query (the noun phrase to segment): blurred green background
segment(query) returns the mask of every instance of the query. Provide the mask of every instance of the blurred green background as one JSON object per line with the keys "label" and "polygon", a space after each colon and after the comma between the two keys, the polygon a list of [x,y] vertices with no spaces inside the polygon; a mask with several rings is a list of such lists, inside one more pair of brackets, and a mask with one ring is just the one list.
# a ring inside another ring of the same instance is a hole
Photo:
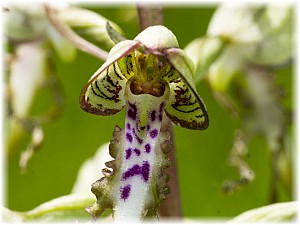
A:
{"label": "blurred green background", "polygon": [[[5,188],[6,206],[13,210],[24,211],[29,210],[44,202],[63,195],[69,194],[75,181],[79,167],[87,158],[92,157],[99,146],[111,138],[114,126],[117,124],[123,127],[124,119],[124,111],[114,117],[102,117],[86,113],[80,109],[78,101],[80,92],[92,74],[100,67],[103,62],[85,53],[79,52],[75,61],[64,65],[53,52],[53,57],[56,68],[57,75],[63,89],[65,103],[62,114],[57,120],[43,125],[45,136],[43,145],[30,161],[28,166],[27,173],[21,174],[18,164],[20,151],[25,148],[30,139],[29,135],[23,137],[21,142],[15,145],[7,159],[7,164]],[[202,132],[183,129],[179,127],[175,127],[176,151],[179,174],[181,195],[184,217],[231,217],[250,209],[269,204],[270,194],[271,165],[270,154],[262,137],[257,137],[252,140],[249,147],[249,154],[246,160],[254,171],[256,175],[255,181],[230,195],[225,195],[222,191],[222,183],[228,179],[238,179],[239,175],[236,169],[228,165],[228,158],[238,123],[229,113],[216,102],[209,87],[206,83],[201,83],[196,87],[206,105],[210,119],[210,125],[208,129]],[[165,6],[164,11],[164,25],[173,31],[177,38],[181,49],[195,38],[205,35],[208,24],[216,6],[189,5],[185,6]],[[127,38],[134,38],[138,32],[138,26],[134,6],[123,7],[116,5],[93,6],[89,4],[88,8],[100,13],[107,18],[117,23],[124,31]],[[278,76],[278,81],[287,91],[287,97],[290,108],[292,103],[292,69],[281,70]],[[36,95],[39,100],[34,103],[32,109],[33,114],[40,111],[51,99],[42,91]],[[280,187],[279,201],[290,201],[290,194]],[[101,174],[99,170],[99,179]]]}

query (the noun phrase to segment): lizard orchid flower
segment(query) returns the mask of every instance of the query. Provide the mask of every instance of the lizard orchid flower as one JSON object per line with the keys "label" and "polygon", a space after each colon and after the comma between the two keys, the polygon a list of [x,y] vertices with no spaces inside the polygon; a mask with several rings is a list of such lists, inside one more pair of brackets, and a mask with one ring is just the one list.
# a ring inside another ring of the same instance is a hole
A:
{"label": "lizard orchid flower", "polygon": [[194,66],[183,50],[179,49],[177,39],[171,31],[163,26],[158,25],[146,28],[133,40],[123,40],[117,43],[111,50],[105,63],[96,71],[82,91],[80,98],[80,105],[83,110],[98,115],[113,115],[119,112],[126,106],[126,117],[124,130],[116,126],[110,148],[110,153],[116,160],[112,162],[108,162],[107,166],[113,168],[112,172],[105,168],[104,173],[105,177],[92,185],[92,190],[97,196],[97,203],[88,209],[96,217],[107,208],[113,208],[113,215],[115,219],[130,219],[140,220],[145,217],[156,215],[156,210],[164,195],[163,193],[166,189],[167,178],[164,179],[164,185],[159,184],[160,177],[164,177],[161,173],[162,169],[168,165],[168,159],[164,153],[168,151],[169,137],[168,133],[161,128],[162,122],[165,115],[174,123],[188,129],[202,130],[208,128],[208,116],[205,106],[195,88],[194,77]]}

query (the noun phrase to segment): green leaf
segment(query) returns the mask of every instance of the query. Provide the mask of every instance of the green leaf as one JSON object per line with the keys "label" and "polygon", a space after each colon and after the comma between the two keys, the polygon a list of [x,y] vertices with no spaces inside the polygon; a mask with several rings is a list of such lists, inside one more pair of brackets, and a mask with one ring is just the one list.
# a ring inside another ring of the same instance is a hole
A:
{"label": "green leaf", "polygon": [[298,204],[297,202],[287,202],[283,203],[278,203],[266,206],[251,210],[245,212],[236,217],[228,222],[229,223],[256,223],[260,222],[269,223],[279,222],[294,221],[296,220]]}
{"label": "green leaf", "polygon": [[81,222],[85,221],[86,222],[90,220],[90,216],[86,211],[85,213],[85,208],[94,202],[95,198],[90,195],[84,194],[72,194],[64,196],[49,201],[40,205],[34,209],[26,212],[18,212],[14,211],[4,208],[2,210],[2,214],[5,221],[16,222],[63,222],[61,221],[68,222]]}

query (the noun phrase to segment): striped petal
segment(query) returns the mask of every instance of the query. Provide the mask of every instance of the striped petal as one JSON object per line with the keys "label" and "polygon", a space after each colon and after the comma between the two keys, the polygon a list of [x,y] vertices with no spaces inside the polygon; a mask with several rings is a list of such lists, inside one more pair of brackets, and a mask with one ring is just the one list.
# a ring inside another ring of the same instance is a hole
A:
{"label": "striped petal", "polygon": [[[83,110],[90,113],[100,115],[113,115],[121,111],[125,105],[124,94],[124,89],[126,82],[129,77],[128,74],[123,74],[124,69],[123,69],[124,60],[128,59],[127,55],[130,55],[135,49],[139,47],[139,43],[132,41],[126,40],[121,42],[120,42],[113,47],[110,52],[107,60],[93,75],[88,83],[84,88],[81,93],[80,98],[80,105]],[[121,62],[116,62],[119,60]]]}
{"label": "striped petal", "polygon": [[203,130],[207,128],[209,123],[208,115],[206,109],[205,105],[200,97],[197,93],[195,86],[193,74],[194,67],[191,61],[181,49],[175,48],[170,48],[165,51],[166,56],[169,62],[177,72],[173,72],[173,76],[169,74],[168,80],[170,87],[170,93],[169,102],[166,107],[165,111],[167,115],[174,123],[179,125],[185,128],[192,129]]}

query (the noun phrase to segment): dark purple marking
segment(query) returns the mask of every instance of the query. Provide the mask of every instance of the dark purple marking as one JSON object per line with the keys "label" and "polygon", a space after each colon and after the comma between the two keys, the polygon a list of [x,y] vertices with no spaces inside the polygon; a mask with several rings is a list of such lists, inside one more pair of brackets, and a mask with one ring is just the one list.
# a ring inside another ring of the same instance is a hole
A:
{"label": "dark purple marking", "polygon": [[136,135],[135,136],[139,144],[142,144],[143,142],[143,140]]}
{"label": "dark purple marking", "polygon": [[126,180],[131,177],[141,175],[144,181],[147,182],[149,180],[150,166],[148,162],[149,161],[144,161],[142,165],[143,166],[135,165],[130,168],[125,172],[122,175],[122,180]]}
{"label": "dark purple marking", "polygon": [[160,107],[159,112],[162,113],[163,111],[164,105],[163,101],[160,105]]}
{"label": "dark purple marking", "polygon": [[122,176],[122,180],[125,180],[133,176],[139,175],[141,172],[141,167],[138,165],[134,165],[125,172],[124,172]]}
{"label": "dark purple marking", "polygon": [[129,148],[125,150],[126,154],[125,159],[126,157],[126,160],[130,158],[132,153],[132,149],[130,148]]}
{"label": "dark purple marking", "polygon": [[150,129],[150,125],[148,123],[147,125],[147,131],[151,130]]}
{"label": "dark purple marking", "polygon": [[158,116],[160,122],[161,120],[162,122],[162,114],[161,112]]}
{"label": "dark purple marking", "polygon": [[121,200],[122,198],[125,202],[126,198],[127,200],[130,194],[131,188],[131,186],[130,185],[126,185],[125,187],[121,187]]}
{"label": "dark purple marking", "polygon": [[139,137],[138,136],[134,128],[132,130],[135,137],[135,138],[139,144],[142,144],[143,143],[143,139],[142,139]]}
{"label": "dark purple marking", "polygon": [[158,118],[159,118],[159,121],[162,121],[163,113],[164,103],[161,103],[160,106]]}
{"label": "dark purple marking", "polygon": [[141,153],[139,149],[135,148],[133,151],[135,152],[137,156],[140,156]]}
{"label": "dark purple marking", "polygon": [[127,112],[127,116],[132,119],[135,120],[136,120],[137,112],[137,108],[135,104],[133,104],[129,103],[129,107]]}
{"label": "dark purple marking", "polygon": [[149,180],[150,166],[148,162],[149,161],[143,161],[142,170],[142,175],[144,179],[144,181],[148,182],[147,181]]}
{"label": "dark purple marking", "polygon": [[154,129],[150,131],[150,137],[152,138],[156,138],[158,134],[158,130],[156,129]]}
{"label": "dark purple marking", "polygon": [[145,146],[145,149],[146,153],[150,153],[151,149],[151,147],[149,143],[148,142]]}
{"label": "dark purple marking", "polygon": [[131,143],[133,139],[132,135],[130,133],[126,133],[126,136],[127,140]]}
{"label": "dark purple marking", "polygon": [[[135,126],[138,132],[140,132],[139,125],[138,121],[136,121]],[[134,130],[134,128],[132,129]],[[135,132],[136,131],[134,131],[134,132]]]}
{"label": "dark purple marking", "polygon": [[151,120],[152,122],[155,121],[156,117],[156,111],[154,109],[151,113]]}
{"label": "dark purple marking", "polygon": [[129,131],[131,128],[131,126],[128,122],[126,126]]}

